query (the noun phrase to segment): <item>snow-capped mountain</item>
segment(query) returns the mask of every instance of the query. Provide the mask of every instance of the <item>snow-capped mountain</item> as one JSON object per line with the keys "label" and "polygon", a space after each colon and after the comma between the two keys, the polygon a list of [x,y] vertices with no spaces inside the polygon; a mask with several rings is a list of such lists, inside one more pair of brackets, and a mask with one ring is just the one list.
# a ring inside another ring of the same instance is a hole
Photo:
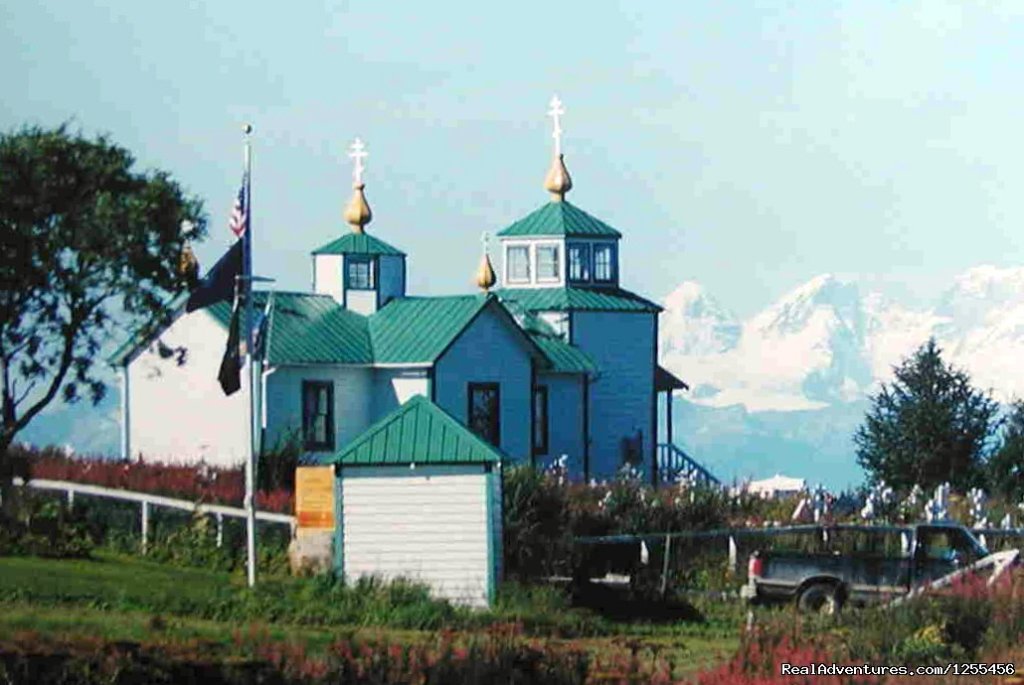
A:
{"label": "snow-capped mountain", "polygon": [[913,311],[875,292],[862,293],[857,284],[826,275],[818,276],[792,290],[770,306],[741,323],[694,282],[684,282],[664,300],[660,337],[662,363],[691,383],[693,403],[719,407],[741,404],[749,411],[814,409],[865,398],[891,376],[892,368],[931,336],[935,336],[949,361],[967,371],[978,386],[991,389],[1000,401],[1024,393],[1024,268],[1000,269],[983,265],[962,274],[931,310]]}
{"label": "snow-capped mountain", "polygon": [[850,437],[863,416],[867,397],[892,377],[892,369],[933,335],[937,340],[947,361],[968,372],[977,388],[989,389],[1000,402],[1024,395],[1024,268],[980,266],[959,275],[948,290],[938,296],[933,307],[921,310],[910,309],[876,292],[865,292],[856,284],[826,274],[813,278],[746,320],[739,320],[695,282],[684,282],[665,299],[660,326],[660,362],[692,385],[680,406],[680,440],[726,477],[767,474],[791,464],[797,475],[815,478],[806,468],[820,469],[824,454],[832,472],[821,479],[842,482],[858,480]]}

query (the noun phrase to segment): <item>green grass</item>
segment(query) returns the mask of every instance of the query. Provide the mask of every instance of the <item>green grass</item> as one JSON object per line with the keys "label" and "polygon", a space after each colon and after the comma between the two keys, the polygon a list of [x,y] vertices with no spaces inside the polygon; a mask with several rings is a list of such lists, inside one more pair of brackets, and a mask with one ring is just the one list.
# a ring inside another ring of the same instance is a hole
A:
{"label": "green grass", "polygon": [[402,644],[432,639],[434,629],[445,627],[468,634],[493,622],[521,620],[529,633],[553,644],[572,642],[597,654],[621,651],[628,642],[645,654],[657,653],[677,663],[684,673],[729,656],[739,644],[731,609],[714,618],[715,607],[703,611],[712,618],[704,623],[638,624],[617,623],[569,607],[563,595],[554,589],[506,585],[493,612],[482,613],[455,608],[427,598],[423,589],[409,586],[388,587],[371,583],[351,588],[322,579],[263,577],[255,593],[248,590],[238,575],[159,564],[134,557],[98,552],[92,560],[59,560],[24,557],[0,557],[0,636],[31,632],[53,640],[87,637],[147,643],[199,641],[234,653],[238,636],[253,630],[274,641],[299,642],[315,653],[340,638],[375,637]]}

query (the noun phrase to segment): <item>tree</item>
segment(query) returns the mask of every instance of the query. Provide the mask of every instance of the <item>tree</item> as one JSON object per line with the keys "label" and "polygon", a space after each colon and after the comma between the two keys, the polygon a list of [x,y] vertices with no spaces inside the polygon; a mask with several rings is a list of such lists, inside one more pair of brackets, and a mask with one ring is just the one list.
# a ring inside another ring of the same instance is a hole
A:
{"label": "tree", "polygon": [[894,369],[895,379],[889,384],[883,384],[879,393],[872,398],[872,407],[854,437],[858,462],[875,481],[882,480],[896,489],[909,488],[916,484],[927,489],[947,481],[960,491],[981,484],[986,453],[993,433],[998,426],[998,404],[986,393],[973,388],[966,373],[946,364],[934,339],[930,340]]}
{"label": "tree", "polygon": [[992,491],[1002,495],[1012,502],[1020,502],[1024,497],[1024,401],[1018,400],[1013,402],[1002,433],[1000,445],[988,462],[989,481]]}
{"label": "tree", "polygon": [[185,277],[176,267],[187,242],[205,236],[205,219],[200,200],[188,196],[166,171],[137,172],[131,154],[101,136],[92,141],[61,126],[55,129],[29,128],[0,135],[0,414],[0,486],[10,485],[10,468],[6,451],[16,435],[60,394],[69,404],[86,397],[97,403],[105,396],[106,386],[96,367],[101,346],[116,330],[137,329],[152,331],[171,320],[170,295],[183,289]]}

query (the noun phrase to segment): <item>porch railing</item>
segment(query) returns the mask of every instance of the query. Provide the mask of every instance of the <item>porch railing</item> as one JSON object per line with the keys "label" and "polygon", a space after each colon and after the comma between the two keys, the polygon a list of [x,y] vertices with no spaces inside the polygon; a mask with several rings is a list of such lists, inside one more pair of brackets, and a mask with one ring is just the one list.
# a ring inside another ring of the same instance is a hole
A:
{"label": "porch railing", "polygon": [[704,466],[694,459],[678,446],[670,443],[659,443],[657,447],[657,460],[658,476],[660,481],[670,483],[685,479],[698,484],[708,486],[718,486],[722,483]]}

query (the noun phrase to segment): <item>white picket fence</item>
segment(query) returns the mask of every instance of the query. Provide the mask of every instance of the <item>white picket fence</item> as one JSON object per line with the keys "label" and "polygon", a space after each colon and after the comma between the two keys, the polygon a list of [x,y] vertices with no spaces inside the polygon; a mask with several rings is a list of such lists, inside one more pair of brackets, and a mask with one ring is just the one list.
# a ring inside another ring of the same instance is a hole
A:
{"label": "white picket fence", "polygon": [[[14,484],[41,490],[65,492],[69,506],[73,506],[76,494],[139,503],[141,518],[140,526],[142,552],[147,550],[149,536],[151,507],[162,507],[215,516],[217,526],[217,547],[223,546],[223,524],[225,516],[243,519],[247,516],[245,509],[221,505],[200,503],[140,492],[98,486],[69,481],[64,481],[41,479],[32,479],[26,482],[16,477]],[[294,516],[272,512],[256,511],[257,521],[289,525],[292,535],[295,531],[296,521]]]}

